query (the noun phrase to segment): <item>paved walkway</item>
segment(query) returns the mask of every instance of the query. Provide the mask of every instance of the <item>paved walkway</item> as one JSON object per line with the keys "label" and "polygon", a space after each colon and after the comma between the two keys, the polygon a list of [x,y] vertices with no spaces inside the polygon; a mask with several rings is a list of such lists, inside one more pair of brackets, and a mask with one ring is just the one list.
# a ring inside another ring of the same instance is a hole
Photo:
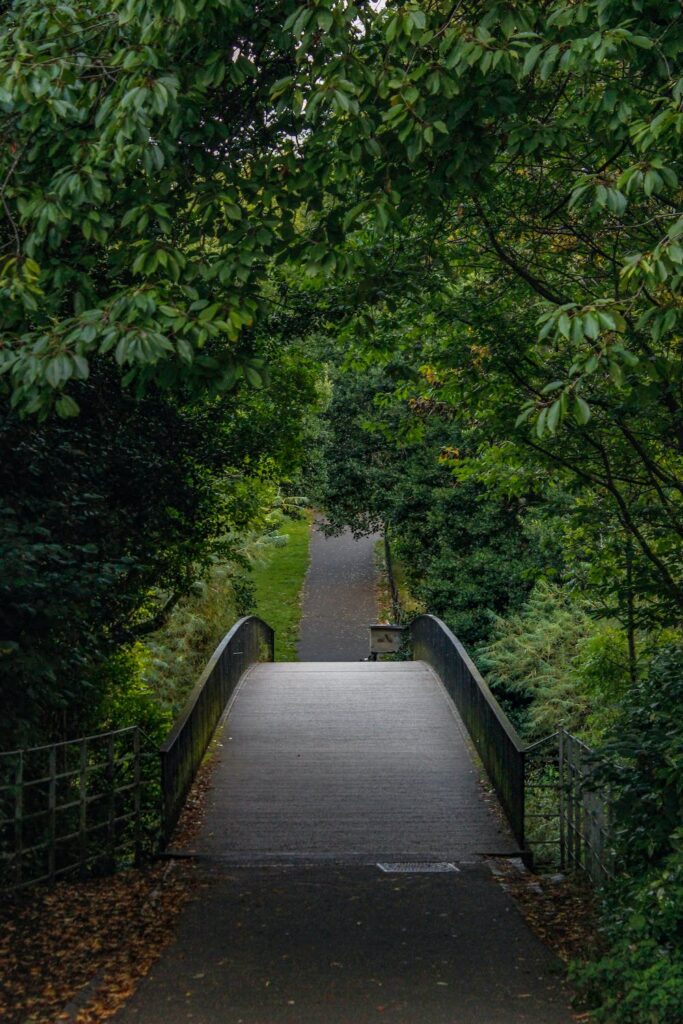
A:
{"label": "paved walkway", "polygon": [[114,1017],[115,1024],[571,1024],[572,1018],[559,978],[561,967],[531,931],[485,865],[462,866],[459,872],[436,875],[392,875],[370,867],[226,868],[205,874],[203,888],[183,913],[177,941],[168,948],[125,1009]]}
{"label": "paved walkway", "polygon": [[[569,1024],[573,1019],[560,981],[561,965],[529,929],[509,896],[494,879],[483,855],[515,853],[514,843],[481,789],[458,716],[438,680],[422,663],[362,663],[367,650],[366,626],[375,616],[371,540],[356,543],[348,536],[328,540],[315,531],[305,601],[300,653],[306,663],[256,666],[243,678],[219,738],[218,754],[202,828],[193,845],[201,885],[196,897],[182,912],[178,935],[114,1021],[118,1024]],[[455,870],[437,873],[385,873],[378,863],[447,861]]]}
{"label": "paved walkway", "polygon": [[299,661],[356,661],[367,657],[369,650],[368,624],[376,621],[377,611],[375,588],[374,544],[380,538],[376,535],[355,540],[349,530],[338,536],[326,537],[317,522],[312,529],[309,568],[304,586],[303,607],[298,654]]}
{"label": "paved walkway", "polygon": [[221,735],[201,832],[189,847],[198,854],[250,863],[327,860],[373,863],[383,860],[470,860],[484,854],[516,854],[519,850],[506,829],[482,798],[482,790],[466,744],[464,726],[441,683],[428,665],[418,662],[317,662],[256,665],[244,677]]}

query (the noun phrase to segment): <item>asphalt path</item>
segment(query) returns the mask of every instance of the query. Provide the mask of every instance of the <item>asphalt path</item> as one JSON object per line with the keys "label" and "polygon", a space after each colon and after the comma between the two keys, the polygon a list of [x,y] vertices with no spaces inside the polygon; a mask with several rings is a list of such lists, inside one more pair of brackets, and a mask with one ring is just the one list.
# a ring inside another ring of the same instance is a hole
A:
{"label": "asphalt path", "polygon": [[242,678],[223,729],[218,736],[202,826],[188,848],[197,854],[243,864],[326,861],[373,864],[385,860],[463,860],[485,855],[516,855],[520,852],[493,801],[488,802],[473,761],[464,726],[441,681],[427,664],[413,661],[343,662],[268,663],[254,666]]}
{"label": "asphalt path", "polygon": [[320,519],[312,527],[310,553],[310,564],[304,585],[302,618],[298,648],[298,659],[305,662],[320,661],[359,661],[369,654],[369,638],[368,627],[377,617],[376,580],[373,547],[380,536],[375,535],[355,540],[349,529],[337,536],[325,536]]}
{"label": "asphalt path", "polygon": [[204,867],[199,895],[184,911],[176,942],[167,949],[126,1007],[115,1016],[116,1024],[422,1024],[570,1024],[573,1020],[561,982],[561,965],[531,931],[485,864],[470,864],[447,874],[386,874],[374,867],[214,868]]}

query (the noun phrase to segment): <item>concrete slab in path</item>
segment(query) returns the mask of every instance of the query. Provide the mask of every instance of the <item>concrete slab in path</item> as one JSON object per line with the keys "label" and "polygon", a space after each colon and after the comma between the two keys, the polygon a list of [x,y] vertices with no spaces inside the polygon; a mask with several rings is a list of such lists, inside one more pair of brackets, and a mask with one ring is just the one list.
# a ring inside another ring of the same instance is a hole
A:
{"label": "concrete slab in path", "polygon": [[463,865],[459,873],[432,875],[387,875],[372,867],[238,869],[209,871],[197,898],[184,910],[177,940],[168,948],[127,1006],[114,1017],[116,1024],[421,1024],[569,1024],[573,1019],[560,979],[562,966],[531,932],[510,899],[492,877],[486,865]]}

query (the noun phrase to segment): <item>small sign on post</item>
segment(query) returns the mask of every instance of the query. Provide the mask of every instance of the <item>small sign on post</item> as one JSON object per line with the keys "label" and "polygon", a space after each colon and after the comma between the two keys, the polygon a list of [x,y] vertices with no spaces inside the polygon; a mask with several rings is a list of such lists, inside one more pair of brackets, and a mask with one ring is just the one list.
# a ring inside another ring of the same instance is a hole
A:
{"label": "small sign on post", "polygon": [[370,636],[370,658],[375,661],[379,654],[389,654],[399,652],[405,627],[394,624],[372,624],[369,626]]}

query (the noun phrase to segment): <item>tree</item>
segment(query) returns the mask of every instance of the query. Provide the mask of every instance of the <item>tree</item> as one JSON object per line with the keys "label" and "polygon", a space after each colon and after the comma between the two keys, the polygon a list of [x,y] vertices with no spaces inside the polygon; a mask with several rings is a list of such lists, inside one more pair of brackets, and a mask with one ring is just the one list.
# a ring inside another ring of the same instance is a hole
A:
{"label": "tree", "polygon": [[160,626],[171,609],[215,559],[239,561],[241,535],[258,526],[263,515],[263,489],[272,481],[278,484],[296,472],[306,440],[302,411],[315,400],[315,376],[293,353],[277,355],[271,345],[271,378],[268,390],[243,389],[205,402],[183,402],[180,396],[152,389],[140,400],[122,390],[110,366],[99,364],[76,392],[81,410],[76,420],[53,418],[39,426],[4,410],[0,430],[3,457],[0,467],[0,679],[6,709],[0,736],[0,746],[13,746],[97,726],[102,684],[99,666],[119,649]]}
{"label": "tree", "polygon": [[282,148],[295,130],[293,111],[275,116],[269,97],[272,84],[292,65],[293,37],[281,25],[294,6],[288,2],[252,7],[237,0],[177,0],[172,4],[131,0],[36,4],[21,0],[4,13],[0,35],[0,201],[4,214],[0,238],[0,371],[15,408],[28,413],[76,415],[78,382],[87,379],[94,357],[118,366],[123,383],[142,394],[149,381],[167,389],[178,383],[214,394],[230,389],[241,376],[258,385],[262,368],[250,333],[260,306],[265,260],[291,237],[293,212],[300,202]]}
{"label": "tree", "polygon": [[499,498],[474,481],[461,482],[452,477],[452,462],[467,454],[467,439],[447,407],[395,398],[396,379],[410,370],[397,363],[361,374],[337,374],[332,400],[324,418],[327,429],[322,455],[327,469],[324,485],[314,494],[324,507],[331,528],[339,529],[348,524],[357,534],[379,529],[387,532],[405,569],[412,594],[430,611],[445,618],[465,644],[476,645],[488,636],[495,617],[521,605],[542,565],[542,553],[524,532],[523,522],[529,506],[519,498]]}

